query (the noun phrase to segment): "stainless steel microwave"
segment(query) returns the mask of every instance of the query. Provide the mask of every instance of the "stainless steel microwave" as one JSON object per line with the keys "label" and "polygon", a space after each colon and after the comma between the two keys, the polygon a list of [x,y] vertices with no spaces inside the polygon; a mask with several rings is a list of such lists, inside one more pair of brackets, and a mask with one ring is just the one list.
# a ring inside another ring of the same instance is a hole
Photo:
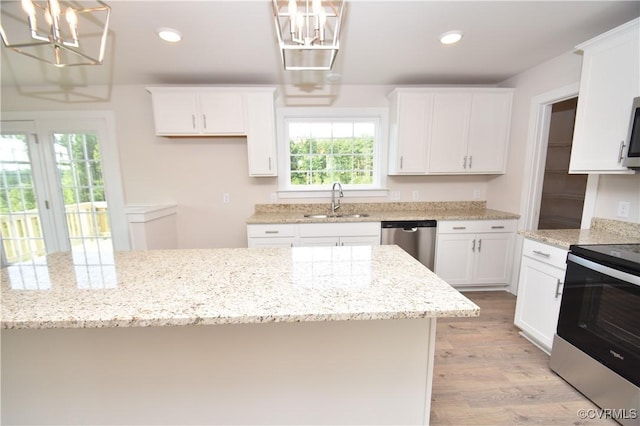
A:
{"label": "stainless steel microwave", "polygon": [[640,96],[633,99],[629,129],[625,146],[624,158],[622,160],[622,165],[632,169],[640,169]]}

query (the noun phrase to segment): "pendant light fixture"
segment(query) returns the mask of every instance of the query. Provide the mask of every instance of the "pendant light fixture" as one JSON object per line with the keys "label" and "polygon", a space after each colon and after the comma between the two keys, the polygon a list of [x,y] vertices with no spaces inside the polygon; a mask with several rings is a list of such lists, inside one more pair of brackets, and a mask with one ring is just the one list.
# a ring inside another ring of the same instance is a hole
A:
{"label": "pendant light fixture", "polygon": [[332,69],[339,47],[339,37],[344,5],[344,0],[272,0],[275,23],[282,62],[285,70],[310,70],[319,71]]}
{"label": "pendant light fixture", "polygon": [[97,65],[103,62],[106,45],[110,13],[111,8],[101,1],[72,1],[49,0],[43,1],[29,0],[2,1],[2,9],[0,17],[0,35],[5,46],[17,52],[41,61],[60,67],[83,65]]}

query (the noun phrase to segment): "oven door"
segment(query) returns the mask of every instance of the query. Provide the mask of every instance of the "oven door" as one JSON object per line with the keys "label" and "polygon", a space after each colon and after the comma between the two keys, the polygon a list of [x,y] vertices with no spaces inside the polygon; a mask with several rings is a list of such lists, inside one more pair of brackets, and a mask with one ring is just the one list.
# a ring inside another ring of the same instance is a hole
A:
{"label": "oven door", "polygon": [[570,253],[567,262],[567,269],[557,329],[558,335],[581,350],[634,384],[640,387],[640,310],[640,277],[620,270],[614,269]]}

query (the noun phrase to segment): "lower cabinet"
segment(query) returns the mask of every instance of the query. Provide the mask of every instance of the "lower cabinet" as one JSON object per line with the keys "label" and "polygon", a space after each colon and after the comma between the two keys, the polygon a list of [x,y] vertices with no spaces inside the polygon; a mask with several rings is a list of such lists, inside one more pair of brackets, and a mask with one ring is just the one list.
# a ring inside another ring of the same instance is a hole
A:
{"label": "lower cabinet", "polygon": [[348,223],[320,223],[298,224],[253,224],[247,225],[248,247],[292,247],[296,246],[305,247],[332,246],[369,246],[380,245],[380,235],[381,227],[380,222],[350,222]]}
{"label": "lower cabinet", "polygon": [[566,267],[567,250],[525,238],[521,263],[514,324],[521,329],[523,335],[546,352],[550,354],[554,335],[556,331]]}
{"label": "lower cabinet", "polygon": [[438,222],[438,231],[436,243],[435,273],[451,285],[455,287],[490,286],[503,286],[509,284],[513,259],[513,250],[515,238],[516,220],[482,220],[480,221],[444,221]]}

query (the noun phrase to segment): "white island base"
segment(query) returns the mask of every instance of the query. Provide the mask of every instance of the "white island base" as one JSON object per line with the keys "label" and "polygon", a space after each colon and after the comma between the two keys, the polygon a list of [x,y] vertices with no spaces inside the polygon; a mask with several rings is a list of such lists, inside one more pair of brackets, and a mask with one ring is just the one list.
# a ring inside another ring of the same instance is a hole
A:
{"label": "white island base", "polygon": [[429,424],[436,318],[417,319],[365,320],[153,327],[101,328],[2,329],[2,424],[146,424],[162,425],[215,424]]}

